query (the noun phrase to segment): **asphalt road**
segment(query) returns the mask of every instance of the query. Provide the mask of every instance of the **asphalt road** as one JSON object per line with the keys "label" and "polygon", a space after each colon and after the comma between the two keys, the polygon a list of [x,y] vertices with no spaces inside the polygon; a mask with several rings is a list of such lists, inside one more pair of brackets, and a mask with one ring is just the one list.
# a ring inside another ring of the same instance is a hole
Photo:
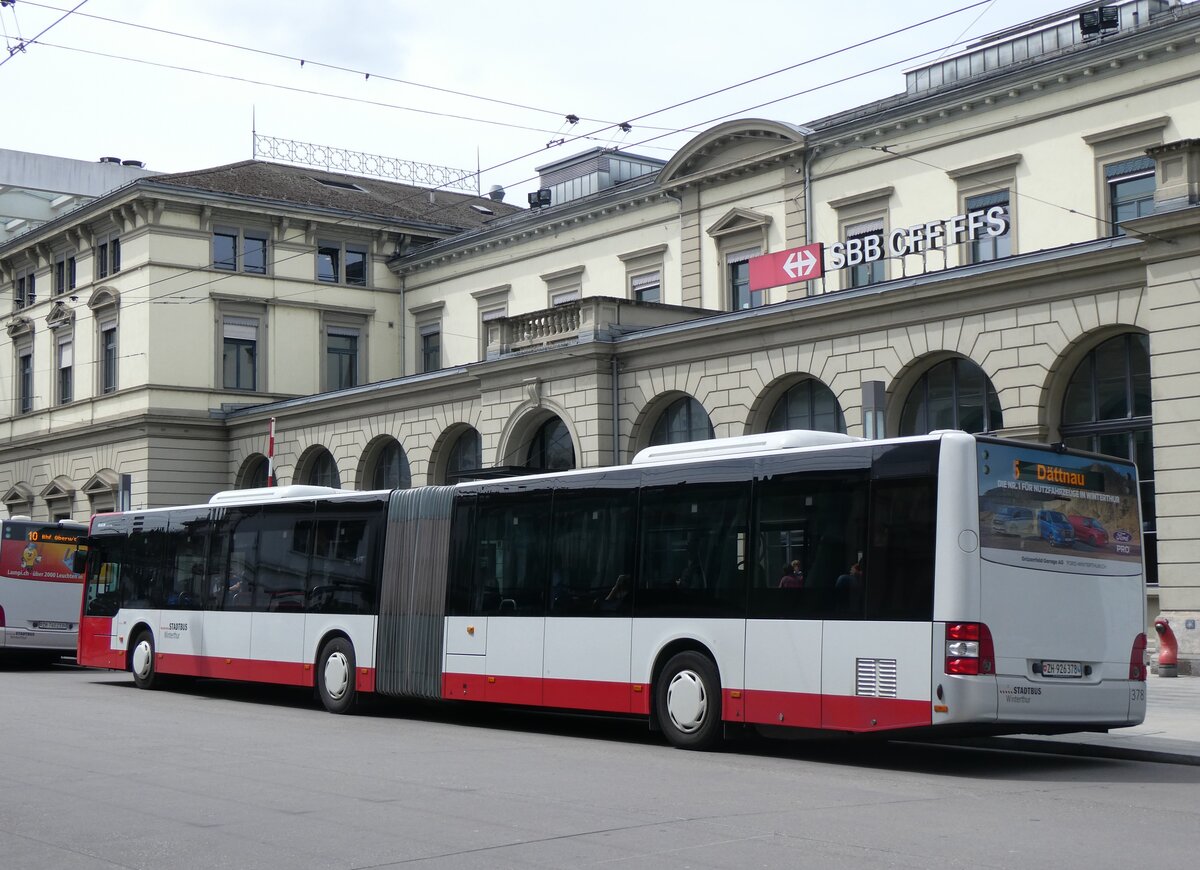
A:
{"label": "asphalt road", "polygon": [[452,706],[379,703],[364,715],[338,717],[323,712],[307,692],[200,681],[166,691],[137,691],[128,676],[61,666],[40,668],[0,663],[0,864],[2,868],[522,868],[612,867],[617,868],[1067,868],[1194,865],[1200,824],[1200,767],[905,743],[785,742],[748,738],[710,755],[672,750],[637,722]]}

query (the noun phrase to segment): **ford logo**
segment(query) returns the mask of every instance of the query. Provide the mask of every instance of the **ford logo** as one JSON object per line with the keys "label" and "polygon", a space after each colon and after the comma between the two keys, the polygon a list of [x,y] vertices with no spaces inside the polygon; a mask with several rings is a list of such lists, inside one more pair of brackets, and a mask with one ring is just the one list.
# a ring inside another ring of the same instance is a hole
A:
{"label": "ford logo", "polygon": [[1132,534],[1126,530],[1120,529],[1114,531],[1112,535],[1113,539],[1118,542],[1125,543],[1131,542],[1133,538]]}

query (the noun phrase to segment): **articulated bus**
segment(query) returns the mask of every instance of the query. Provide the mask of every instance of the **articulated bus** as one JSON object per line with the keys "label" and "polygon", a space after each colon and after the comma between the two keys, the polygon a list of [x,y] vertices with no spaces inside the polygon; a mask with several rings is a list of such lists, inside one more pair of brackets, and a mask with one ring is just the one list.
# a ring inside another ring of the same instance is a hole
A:
{"label": "articulated bus", "polygon": [[79,607],[83,577],[77,566],[76,552],[83,550],[80,541],[87,533],[87,525],[67,521],[33,522],[27,517],[14,517],[0,521],[0,653],[57,657],[75,652],[80,614]]}
{"label": "articulated bus", "polygon": [[[1143,722],[1146,702],[1143,572],[1135,466],[1114,458],[955,432],[873,442],[841,434],[795,431],[647,448],[630,465],[382,492],[353,492],[297,486],[218,493],[207,505],[98,515],[92,522],[78,661],[129,672],[143,689],[175,674],[312,687],[328,711],[348,712],[363,693],[639,715],[680,748],[711,748],[730,726],[758,726],[767,733],[992,734],[1101,730]],[[1089,518],[1108,532],[1104,544],[1049,534],[1035,522],[1010,522],[1019,510]]]}

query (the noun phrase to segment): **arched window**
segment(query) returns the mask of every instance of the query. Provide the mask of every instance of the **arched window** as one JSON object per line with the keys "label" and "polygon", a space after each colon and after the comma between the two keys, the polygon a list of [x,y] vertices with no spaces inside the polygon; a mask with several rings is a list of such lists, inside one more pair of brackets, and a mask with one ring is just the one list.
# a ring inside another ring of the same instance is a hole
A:
{"label": "arched window", "polygon": [[794,385],[781,397],[772,410],[767,425],[767,431],[772,432],[801,429],[845,433],[846,429],[842,411],[832,391],[817,379],[808,378]]}
{"label": "arched window", "polygon": [[309,466],[306,484],[337,488],[341,487],[340,477],[336,463],[329,451],[322,449],[312,459]]}
{"label": "arched window", "polygon": [[404,450],[397,441],[391,440],[377,452],[370,483],[372,489],[406,489],[411,487],[411,476],[409,464]]}
{"label": "arched window", "polygon": [[660,416],[653,429],[650,441],[651,446],[712,439],[715,434],[708,416],[702,405],[692,397],[684,396],[670,404]]}
{"label": "arched window", "polygon": [[268,463],[266,457],[260,456],[250,462],[244,470],[239,488],[259,488],[268,486]]}
{"label": "arched window", "polygon": [[1072,374],[1064,397],[1060,435],[1067,446],[1133,460],[1137,466],[1141,490],[1144,553],[1148,583],[1158,583],[1156,523],[1149,354],[1149,339],[1144,334],[1128,333],[1107,340],[1090,351]]}
{"label": "arched window", "polygon": [[1002,412],[996,391],[982,369],[970,360],[955,358],[937,364],[924,374],[910,392],[902,410],[899,435],[916,435],[942,429],[958,429],[972,433],[992,432],[1003,428]]}
{"label": "arched window", "polygon": [[528,468],[549,471],[558,471],[576,468],[574,446],[569,432],[564,422],[559,417],[551,417],[540,426],[530,442],[526,462]]}
{"label": "arched window", "polygon": [[471,428],[464,431],[456,440],[451,450],[447,461],[446,472],[446,482],[455,482],[459,476],[480,469],[482,465],[482,454],[481,439],[477,430]]}

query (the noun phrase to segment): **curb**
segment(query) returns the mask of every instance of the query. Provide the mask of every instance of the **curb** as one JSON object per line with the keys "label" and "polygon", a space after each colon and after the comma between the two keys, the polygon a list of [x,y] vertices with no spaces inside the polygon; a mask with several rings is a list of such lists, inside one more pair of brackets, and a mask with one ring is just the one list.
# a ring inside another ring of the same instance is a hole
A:
{"label": "curb", "polygon": [[991,738],[977,738],[961,741],[955,741],[953,745],[969,745],[1002,750],[1064,755],[1076,757],[1089,757],[1171,764],[1200,766],[1200,754],[1127,746],[1082,742],[1071,742],[1035,737],[995,737]]}

